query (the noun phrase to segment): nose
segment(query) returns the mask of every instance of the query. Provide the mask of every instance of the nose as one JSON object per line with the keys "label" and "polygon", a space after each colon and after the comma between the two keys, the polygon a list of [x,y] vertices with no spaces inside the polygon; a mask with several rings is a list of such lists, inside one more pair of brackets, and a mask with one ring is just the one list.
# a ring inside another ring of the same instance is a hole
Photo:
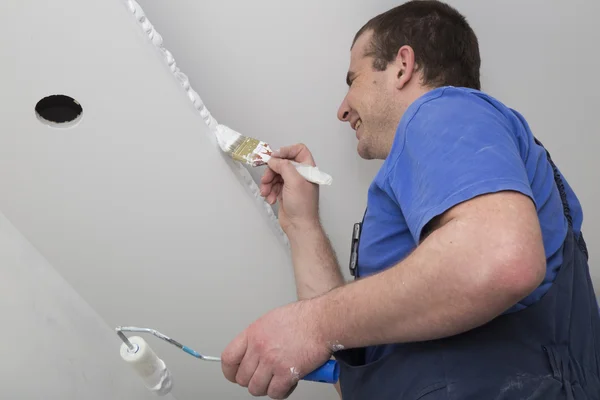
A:
{"label": "nose", "polygon": [[349,121],[349,118],[351,110],[347,102],[347,97],[345,97],[340,106],[338,110],[337,115],[338,119],[343,122]]}

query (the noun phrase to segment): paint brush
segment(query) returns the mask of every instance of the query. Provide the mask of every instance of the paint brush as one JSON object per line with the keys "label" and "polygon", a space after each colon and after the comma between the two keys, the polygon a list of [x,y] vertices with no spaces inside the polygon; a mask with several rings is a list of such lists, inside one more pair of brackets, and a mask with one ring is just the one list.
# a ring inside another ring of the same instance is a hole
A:
{"label": "paint brush", "polygon": [[[269,145],[261,140],[245,136],[224,125],[218,125],[216,129],[217,140],[222,151],[227,154],[235,160],[247,165],[254,167],[265,165],[271,157],[273,152]],[[296,169],[306,180],[319,185],[330,185],[333,177],[321,171],[316,167],[291,161],[292,164]]]}

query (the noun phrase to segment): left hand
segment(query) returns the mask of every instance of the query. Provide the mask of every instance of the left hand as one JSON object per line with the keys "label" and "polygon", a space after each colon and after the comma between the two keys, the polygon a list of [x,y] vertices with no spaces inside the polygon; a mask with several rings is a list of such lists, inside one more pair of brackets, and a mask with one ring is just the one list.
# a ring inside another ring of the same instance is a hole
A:
{"label": "left hand", "polygon": [[256,321],[240,334],[227,346],[222,355],[222,370],[227,380],[248,388],[249,393],[254,396],[268,396],[273,399],[286,399],[292,393],[300,379],[317,368],[331,358],[331,353],[320,332],[313,303],[308,300],[293,303],[273,310]]}

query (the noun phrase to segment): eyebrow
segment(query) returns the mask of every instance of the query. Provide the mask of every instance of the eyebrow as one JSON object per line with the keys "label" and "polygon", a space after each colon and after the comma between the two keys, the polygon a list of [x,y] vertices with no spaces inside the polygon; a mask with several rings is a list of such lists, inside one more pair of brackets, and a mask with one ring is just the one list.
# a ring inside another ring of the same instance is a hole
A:
{"label": "eyebrow", "polygon": [[346,78],[346,82],[348,86],[351,86],[352,81],[355,77],[356,74],[354,72],[350,71],[347,74]]}

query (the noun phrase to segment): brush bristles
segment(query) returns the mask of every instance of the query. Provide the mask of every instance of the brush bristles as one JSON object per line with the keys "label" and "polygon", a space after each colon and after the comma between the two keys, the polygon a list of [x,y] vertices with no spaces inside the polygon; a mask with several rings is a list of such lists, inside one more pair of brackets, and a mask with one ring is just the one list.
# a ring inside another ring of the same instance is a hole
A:
{"label": "brush bristles", "polygon": [[257,139],[242,135],[228,127],[223,125],[218,125],[216,134],[218,143],[224,153],[228,154],[236,161],[249,165],[255,166],[264,165],[267,160],[265,157],[271,156],[271,150],[267,144]]}
{"label": "brush bristles", "polygon": [[235,160],[246,163],[253,161],[253,157],[259,145],[260,141],[257,139],[242,136],[237,139],[231,147],[232,148],[231,153],[232,158]]}
{"label": "brush bristles", "polygon": [[216,127],[216,135],[218,143],[222,151],[226,153],[231,153],[236,147],[236,142],[239,141],[242,135],[230,128],[221,124]]}

